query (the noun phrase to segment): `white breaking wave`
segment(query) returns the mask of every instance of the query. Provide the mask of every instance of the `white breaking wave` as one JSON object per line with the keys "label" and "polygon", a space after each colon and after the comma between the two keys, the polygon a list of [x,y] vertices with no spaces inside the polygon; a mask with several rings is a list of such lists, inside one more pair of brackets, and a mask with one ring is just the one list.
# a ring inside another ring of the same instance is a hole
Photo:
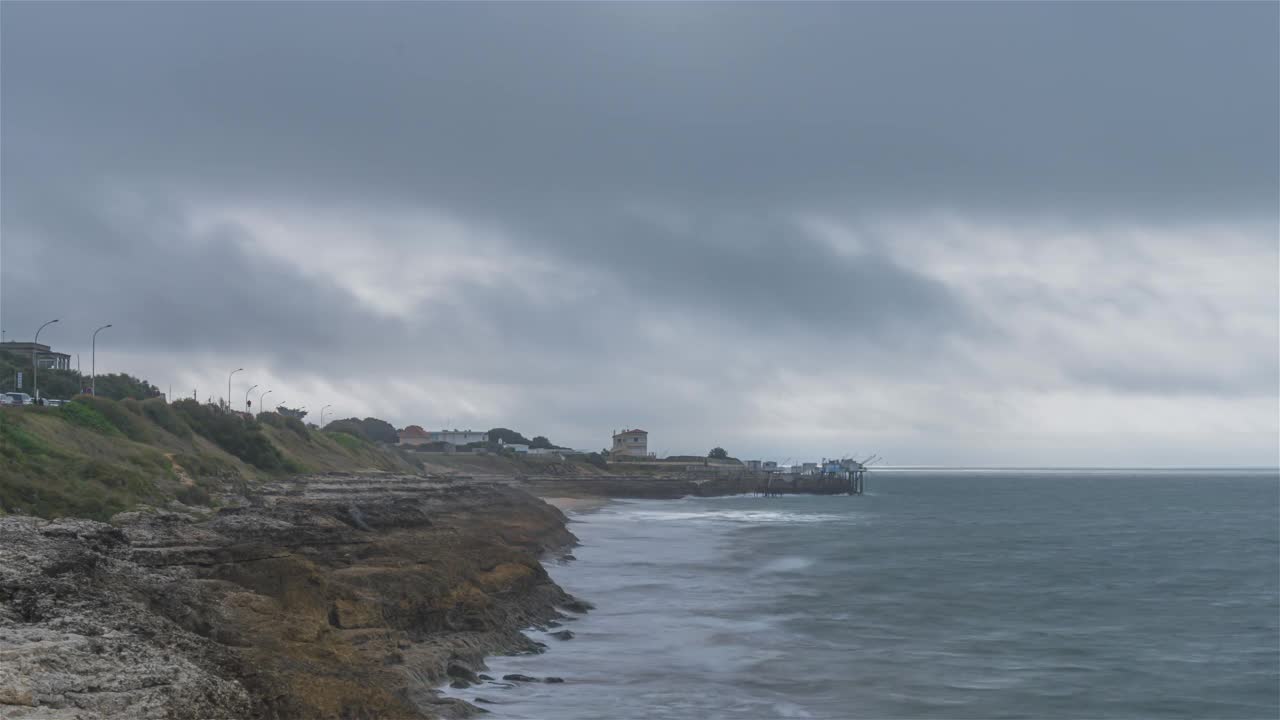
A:
{"label": "white breaking wave", "polygon": [[819,513],[801,513],[766,510],[715,510],[693,511],[636,510],[624,512],[624,516],[630,519],[646,521],[670,521],[715,520],[744,523],[816,523],[838,521],[850,521],[850,515],[825,514]]}

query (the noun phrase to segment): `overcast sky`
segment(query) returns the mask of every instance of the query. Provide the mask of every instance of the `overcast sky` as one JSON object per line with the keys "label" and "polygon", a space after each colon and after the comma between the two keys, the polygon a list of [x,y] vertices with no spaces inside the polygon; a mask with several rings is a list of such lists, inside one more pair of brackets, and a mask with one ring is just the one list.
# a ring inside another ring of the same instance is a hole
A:
{"label": "overcast sky", "polygon": [[1280,3],[628,4],[5,4],[0,5],[0,319],[7,339],[29,340],[42,321],[61,317],[41,338],[87,365],[91,331],[100,324],[98,370],[137,373],[176,395],[224,396],[233,367],[237,403],[254,382],[290,404],[431,427],[511,427],[579,448],[605,447],[614,428],[644,427],[658,453],[699,453],[720,444],[737,456],[785,460],[877,451],[893,464],[1026,465],[1276,465],[1280,419]]}

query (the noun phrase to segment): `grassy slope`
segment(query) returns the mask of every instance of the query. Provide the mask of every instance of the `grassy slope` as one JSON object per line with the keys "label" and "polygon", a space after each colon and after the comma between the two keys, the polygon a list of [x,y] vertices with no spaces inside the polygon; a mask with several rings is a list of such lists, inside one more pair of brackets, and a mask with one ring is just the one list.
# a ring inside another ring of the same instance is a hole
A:
{"label": "grassy slope", "polygon": [[62,408],[0,407],[0,513],[32,514],[44,517],[78,516],[102,519],[140,504],[162,505],[174,499],[197,505],[210,503],[210,494],[250,484],[291,471],[312,472],[378,470],[416,472],[414,466],[397,455],[346,435],[323,433],[270,417],[263,423],[243,421],[244,433],[263,435],[285,460],[284,468],[274,467],[268,472],[243,461],[197,430],[170,406],[140,403],[89,398]]}

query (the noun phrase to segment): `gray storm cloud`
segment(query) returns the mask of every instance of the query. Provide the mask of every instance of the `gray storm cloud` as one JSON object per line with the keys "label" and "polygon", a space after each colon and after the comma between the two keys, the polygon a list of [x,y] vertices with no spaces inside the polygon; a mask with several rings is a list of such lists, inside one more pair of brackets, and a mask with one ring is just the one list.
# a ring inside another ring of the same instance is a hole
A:
{"label": "gray storm cloud", "polygon": [[[1280,11],[1274,4],[752,4],[736,5],[170,4],[6,5],[0,7],[1,320],[12,338],[59,314],[70,344],[98,317],[109,317],[138,372],[215,380],[222,364],[248,365],[306,392],[349,393],[351,408],[404,423],[465,422],[550,429],[576,445],[596,445],[613,425],[666,427],[671,452],[733,442],[742,453],[839,452],[845,439],[892,449],[900,462],[1014,462],[996,442],[968,452],[955,437],[978,431],[1054,455],[1054,438],[1094,433],[1088,414],[1122,412],[1141,439],[1117,462],[1155,462],[1188,440],[1223,443],[1225,460],[1275,461],[1276,299]],[[1169,426],[1169,408],[1200,423]]]}

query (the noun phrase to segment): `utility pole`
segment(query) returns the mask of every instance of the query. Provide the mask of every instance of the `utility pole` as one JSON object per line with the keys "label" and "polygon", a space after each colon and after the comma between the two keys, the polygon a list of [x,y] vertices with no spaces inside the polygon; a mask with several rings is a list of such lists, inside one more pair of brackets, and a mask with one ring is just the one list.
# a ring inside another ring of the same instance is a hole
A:
{"label": "utility pole", "polygon": [[259,414],[263,413],[265,408],[264,401],[265,396],[273,391],[269,389],[264,391],[260,394],[259,403]]}
{"label": "utility pole", "polygon": [[92,338],[91,363],[91,394],[96,397],[96,336],[101,330],[112,327],[111,323],[95,329]]}
{"label": "utility pole", "polygon": [[250,392],[258,386],[257,384],[253,385],[247,390],[245,395],[246,411],[248,413],[250,412],[251,406],[249,399]]}
{"label": "utility pole", "polygon": [[38,344],[38,338],[41,331],[50,324],[57,323],[61,319],[55,319],[45,323],[38,328],[33,343],[32,353],[33,371],[33,385],[36,402],[40,400],[38,385],[38,366],[37,351],[34,346]]}
{"label": "utility pole", "polygon": [[320,426],[323,430],[324,424],[324,420],[325,412],[328,408],[332,407],[332,404],[322,407],[320,417]]}

